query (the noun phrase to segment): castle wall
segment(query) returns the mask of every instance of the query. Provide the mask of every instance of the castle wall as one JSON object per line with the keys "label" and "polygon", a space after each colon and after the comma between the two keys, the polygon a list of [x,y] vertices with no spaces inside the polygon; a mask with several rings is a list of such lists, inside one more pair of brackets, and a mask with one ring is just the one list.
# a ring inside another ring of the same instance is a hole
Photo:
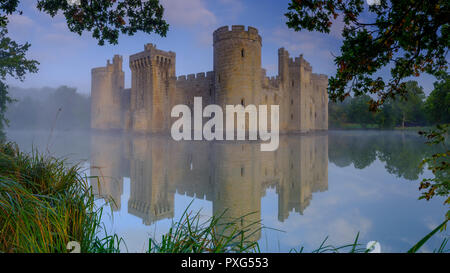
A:
{"label": "castle wall", "polygon": [[[154,44],[146,44],[143,51],[130,56],[130,68],[132,72],[131,89],[123,89],[124,77],[121,57],[116,55],[113,60],[113,64],[108,63],[106,67],[92,69],[92,114],[91,127],[98,129],[120,129],[140,133],[169,133],[171,124],[173,120],[170,115],[172,107],[178,104],[187,104],[192,110],[194,97],[202,97],[203,106],[210,104],[217,104],[223,106],[230,104],[234,105],[243,104],[268,105],[268,114],[270,118],[270,105],[279,105],[280,113],[280,133],[301,132],[328,129],[328,99],[327,90],[328,80],[325,75],[313,74],[311,65],[301,56],[292,59],[284,48],[278,49],[278,76],[267,77],[265,71],[261,66],[261,52],[262,40],[256,28],[236,25],[230,28],[226,26],[218,29],[213,33],[214,58],[213,63],[214,71],[175,77],[175,52],[158,50]],[[268,128],[272,127],[268,118]],[[248,115],[246,119],[248,130]]]}
{"label": "castle wall", "polygon": [[101,67],[92,69],[91,74],[92,79],[91,84],[91,128],[96,129],[122,129],[123,127],[121,97],[121,92],[124,86],[124,73],[122,70],[122,57],[115,54],[112,65],[108,59],[106,67]]}
{"label": "castle wall", "polygon": [[189,107],[193,107],[194,97],[202,97],[203,105],[206,105],[215,103],[214,73],[215,72],[209,71],[211,72],[193,74],[178,76],[176,83],[176,94],[175,94],[177,103],[182,103],[188,105]]}
{"label": "castle wall", "polygon": [[175,53],[159,50],[152,44],[148,44],[144,46],[144,51],[130,56],[130,67],[132,71],[131,104],[131,122],[133,131],[148,133],[160,133],[169,132],[170,112],[166,109],[170,109],[171,103],[170,99],[175,92]]}
{"label": "castle wall", "polygon": [[316,114],[314,126],[316,130],[328,130],[328,95],[327,91],[328,83],[328,79],[326,75],[320,74],[312,74],[312,79],[313,89],[314,89],[313,93],[316,109],[315,114]]}

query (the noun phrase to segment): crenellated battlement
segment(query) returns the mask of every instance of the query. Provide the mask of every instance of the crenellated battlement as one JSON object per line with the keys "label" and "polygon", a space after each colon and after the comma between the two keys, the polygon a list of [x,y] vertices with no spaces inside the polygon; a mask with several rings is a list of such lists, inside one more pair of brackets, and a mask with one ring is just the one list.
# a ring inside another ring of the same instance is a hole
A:
{"label": "crenellated battlement", "polygon": [[94,74],[102,74],[108,72],[118,72],[122,71],[122,67],[123,59],[121,55],[114,55],[114,56],[111,64],[111,60],[108,59],[105,67],[99,67],[91,69],[91,73]]}
{"label": "crenellated battlement", "polygon": [[328,76],[324,74],[320,74],[312,73],[311,76],[312,81],[317,84],[320,85],[328,86]]}
{"label": "crenellated battlement", "polygon": [[163,66],[161,67],[168,66],[176,64],[175,63],[176,54],[171,51],[165,51],[157,49],[154,44],[149,43],[144,46],[144,51],[131,55],[129,63],[131,69],[138,69],[146,67],[155,66]]}
{"label": "crenellated battlement", "polygon": [[106,67],[96,67],[98,68],[93,68],[91,69],[91,73],[92,75],[97,74],[102,74],[107,72],[107,71]]}
{"label": "crenellated battlement", "polygon": [[266,76],[266,69],[261,69],[262,74],[261,72],[262,86],[265,87],[278,88],[279,86],[279,76]]}
{"label": "crenellated battlement", "polygon": [[304,59],[302,54],[297,57],[293,58],[289,58],[288,65],[291,67],[302,67],[308,70],[312,71],[312,67],[309,62],[308,62]]}
{"label": "crenellated battlement", "polygon": [[230,31],[229,26],[224,26],[217,29],[213,34],[213,43],[219,42],[219,41],[227,39],[246,39],[256,41],[260,43],[261,44],[262,43],[262,39],[260,35],[259,36],[258,31],[255,27],[248,26],[247,31],[244,25],[232,25]]}
{"label": "crenellated battlement", "polygon": [[206,80],[213,80],[214,78],[214,72],[212,71],[208,71],[210,72],[202,72],[195,74],[181,75],[177,77],[177,82],[188,81],[196,81],[201,80],[199,81]]}

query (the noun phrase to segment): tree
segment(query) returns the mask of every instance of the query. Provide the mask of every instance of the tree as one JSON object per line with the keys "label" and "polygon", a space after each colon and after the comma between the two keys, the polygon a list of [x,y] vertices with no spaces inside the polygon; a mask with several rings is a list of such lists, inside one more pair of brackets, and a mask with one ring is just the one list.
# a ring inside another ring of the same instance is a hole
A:
{"label": "tree", "polygon": [[[78,4],[71,5],[67,0],[36,0],[36,6],[39,10],[52,16],[54,16],[60,12],[65,16],[69,30],[80,35],[85,31],[90,31],[93,37],[98,40],[98,45],[104,45],[105,41],[111,44],[117,44],[120,33],[129,35],[133,35],[138,31],[142,31],[146,33],[155,33],[165,37],[168,29],[168,24],[162,19],[164,10],[158,0],[98,0],[94,1],[86,0],[80,0]],[[6,36],[7,32],[8,16],[15,13],[22,14],[22,11],[18,10],[20,0],[2,0],[0,3],[0,132],[7,121],[4,118],[7,104],[12,101],[8,94],[7,90],[8,86],[4,82],[8,75],[22,81],[26,73],[33,73],[37,72],[38,61],[32,60],[28,60],[25,55],[31,44],[19,45]]]}
{"label": "tree", "polygon": [[430,94],[426,100],[424,108],[430,122],[433,123],[450,123],[450,77],[446,77],[446,78],[434,84],[434,90]]}
{"label": "tree", "polygon": [[28,43],[21,45],[11,40],[8,36],[6,38],[7,30],[4,26],[0,25],[0,143],[5,139],[4,131],[4,127],[7,122],[5,118],[5,113],[7,108],[7,104],[13,101],[8,95],[7,86],[4,82],[7,76],[10,76],[17,79],[22,80],[27,72],[36,72],[38,63],[37,61],[26,59],[26,52],[30,46]]}
{"label": "tree", "polygon": [[375,118],[374,113],[373,113],[368,110],[368,106],[371,99],[368,95],[361,95],[363,96],[356,97],[352,99],[349,105],[348,112],[347,114],[350,120],[353,122],[361,124],[364,127],[368,126],[367,125],[375,123]]}
{"label": "tree", "polygon": [[[339,54],[333,59],[337,67],[336,75],[329,79],[329,96],[333,101],[342,100],[352,93],[356,96],[367,94],[372,94],[377,96],[371,99],[370,109],[375,111],[389,98],[406,97],[406,84],[402,80],[411,76],[418,76],[422,73],[427,73],[442,79],[447,74],[448,62],[446,58],[450,43],[450,29],[449,25],[450,11],[450,2],[446,0],[397,0],[393,1],[381,0],[379,5],[371,5],[366,9],[365,0],[354,0],[350,1],[334,0],[325,1],[317,0],[292,0],[286,14],[288,27],[298,31],[305,29],[311,31],[329,33],[334,20],[342,15],[344,26],[342,33],[343,41]],[[375,76],[375,72],[390,68],[391,79],[386,80],[379,76]]]}
{"label": "tree", "polygon": [[398,109],[396,109],[394,104],[392,100],[388,99],[381,107],[381,111],[376,115],[376,122],[380,128],[384,128],[386,129],[395,127],[396,123],[396,117],[398,114]]}
{"label": "tree", "polygon": [[329,101],[328,106],[328,113],[329,127],[332,128],[338,128],[342,127],[344,123],[348,121],[347,113],[348,111],[348,106],[350,102],[351,98],[349,98],[341,102],[337,102]]}
{"label": "tree", "polygon": [[405,86],[406,90],[406,96],[401,98],[401,99],[394,102],[394,107],[399,110],[399,115],[398,119],[400,120],[402,128],[406,127],[405,126],[405,122],[412,122],[419,123],[424,120],[422,111],[423,106],[423,102],[425,97],[422,86],[421,88],[416,81],[408,81]]}
{"label": "tree", "polygon": [[[162,36],[166,35],[168,28],[168,24],[162,19],[164,10],[163,6],[156,0],[98,0],[94,1],[88,0],[81,0],[79,5],[76,4],[72,5],[67,0],[36,0],[38,10],[53,16],[60,12],[65,16],[69,30],[80,35],[85,31],[91,31],[94,38],[98,40],[99,45],[103,45],[105,40],[112,44],[117,44],[120,33],[129,35],[133,35],[138,31],[142,31],[149,34],[153,32]],[[0,24],[6,27],[7,21],[7,15],[15,13],[23,13],[17,9],[20,0],[3,0],[0,6]]]}
{"label": "tree", "polygon": [[[448,159],[450,156],[450,150],[447,146],[450,126],[448,123],[443,125],[437,125],[436,128],[420,132],[418,133],[427,139],[427,144],[431,145],[440,146],[441,152],[433,154],[432,156],[427,157],[422,161],[422,165],[426,164],[428,168],[434,174],[434,178],[424,178],[420,184],[419,190],[424,190],[420,199],[429,200],[436,195],[447,197],[443,204],[450,205],[450,160]],[[448,210],[446,214],[446,220],[450,220],[450,210]]]}

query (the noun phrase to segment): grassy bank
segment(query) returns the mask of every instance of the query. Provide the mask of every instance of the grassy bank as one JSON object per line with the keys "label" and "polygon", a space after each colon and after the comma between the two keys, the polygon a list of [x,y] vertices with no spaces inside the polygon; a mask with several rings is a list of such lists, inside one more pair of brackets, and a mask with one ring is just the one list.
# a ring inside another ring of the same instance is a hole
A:
{"label": "grassy bank", "polygon": [[79,167],[75,166],[70,167],[62,160],[41,155],[36,152],[29,155],[20,152],[16,144],[10,143],[0,145],[0,252],[67,252],[66,246],[69,241],[79,241],[82,252],[108,252],[109,247],[116,238],[112,236],[105,236],[101,239],[97,236],[101,230],[101,221],[102,208],[96,208],[94,202],[94,196],[87,184],[87,179],[81,176]]}
{"label": "grassy bank", "polygon": [[[27,253],[58,253],[71,252],[66,248],[69,242],[74,241],[80,243],[80,251],[84,253],[109,253],[120,252],[121,246],[126,246],[124,241],[116,235],[108,235],[102,227],[101,221],[103,208],[95,206],[93,190],[88,186],[87,177],[83,176],[79,167],[67,164],[62,160],[35,152],[28,154],[21,153],[15,143],[0,144],[0,252]],[[253,235],[261,230],[261,222],[251,222],[243,226],[245,215],[237,219],[227,219],[225,214],[202,219],[199,212],[191,213],[188,206],[179,221],[173,223],[169,231],[158,240],[150,237],[148,253],[196,253],[200,252],[215,253],[233,252],[242,253],[256,253],[261,250]],[[365,245],[358,243],[359,233],[355,240],[346,245],[335,247],[326,243],[326,238],[317,249],[309,251],[314,253],[331,252],[367,252]],[[447,223],[445,222],[409,250],[415,252],[432,236]],[[446,239],[436,252],[448,252]],[[299,247],[291,252],[305,252],[305,248]]]}

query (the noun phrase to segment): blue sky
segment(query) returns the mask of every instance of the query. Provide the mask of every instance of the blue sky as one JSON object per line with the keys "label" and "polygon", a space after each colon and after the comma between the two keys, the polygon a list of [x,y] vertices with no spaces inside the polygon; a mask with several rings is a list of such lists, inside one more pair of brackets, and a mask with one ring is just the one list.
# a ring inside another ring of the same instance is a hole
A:
{"label": "blue sky", "polygon": [[[225,25],[249,25],[258,28],[263,41],[262,54],[262,64],[268,75],[277,75],[277,49],[284,46],[294,57],[303,54],[313,67],[313,72],[333,75],[335,70],[331,53],[338,54],[341,41],[340,30],[343,24],[338,21],[333,25],[330,35],[305,31],[296,32],[287,28],[284,14],[287,10],[289,0],[188,0],[160,0],[165,8],[165,18],[170,25],[167,37],[162,38],[155,34],[138,33],[132,36],[121,35],[118,45],[98,46],[96,40],[91,37],[91,33],[85,32],[80,36],[68,30],[64,17],[60,14],[53,18],[35,8],[36,0],[22,0],[21,7],[23,15],[10,15],[9,36],[22,44],[29,41],[32,45],[27,56],[40,62],[39,73],[27,75],[24,82],[8,79],[8,85],[23,87],[54,87],[65,85],[76,87],[80,93],[90,93],[90,70],[94,67],[104,66],[107,59],[111,59],[115,53],[124,56],[125,87],[130,87],[131,72],[128,66],[128,57],[132,54],[142,51],[145,43],[155,43],[159,49],[177,52],[176,74],[181,75],[212,70],[213,62],[212,32],[219,27]],[[432,88],[433,77],[424,76],[418,80],[428,94]]]}

